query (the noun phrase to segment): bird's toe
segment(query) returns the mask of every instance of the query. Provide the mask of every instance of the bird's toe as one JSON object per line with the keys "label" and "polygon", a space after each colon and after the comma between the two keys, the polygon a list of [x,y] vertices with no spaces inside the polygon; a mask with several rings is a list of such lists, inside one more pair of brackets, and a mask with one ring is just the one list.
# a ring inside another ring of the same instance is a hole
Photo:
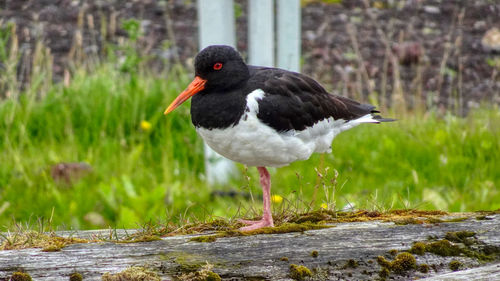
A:
{"label": "bird's toe", "polygon": [[272,227],[274,226],[273,221],[268,220],[264,219],[258,220],[260,221],[244,220],[241,219],[238,221],[249,226],[242,227],[238,229],[241,231],[249,231],[259,229],[265,227]]}

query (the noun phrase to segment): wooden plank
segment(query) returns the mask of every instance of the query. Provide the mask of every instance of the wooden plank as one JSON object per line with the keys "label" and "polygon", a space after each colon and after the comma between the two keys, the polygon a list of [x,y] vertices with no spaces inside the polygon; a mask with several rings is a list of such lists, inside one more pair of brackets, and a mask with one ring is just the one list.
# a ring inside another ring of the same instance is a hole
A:
{"label": "wooden plank", "polygon": [[476,280],[474,281],[483,280],[485,281],[490,280],[500,280],[500,263],[493,264],[461,271],[442,274],[428,278],[420,279],[422,281],[467,281]]}
{"label": "wooden plank", "polygon": [[[218,44],[229,45],[234,47],[236,43],[235,32],[234,5],[233,0],[198,0],[198,4],[199,36],[199,46],[200,50],[210,45],[216,45]],[[206,179],[209,184],[222,184],[227,183],[230,177],[236,174],[236,167],[234,162],[223,157],[211,149],[208,145],[204,144]]]}
{"label": "wooden plank", "polygon": [[277,66],[281,68],[298,72],[300,71],[301,36],[301,9],[299,0],[277,0],[278,17],[277,20]]}
{"label": "wooden plank", "polygon": [[[381,269],[376,260],[381,255],[390,260],[394,258],[388,251],[393,250],[403,251],[410,249],[414,241],[425,241],[430,237],[441,240],[449,231],[474,231],[479,244],[497,251],[500,255],[500,215],[492,215],[480,220],[472,216],[465,221],[430,224],[419,224],[397,225],[393,223],[374,221],[370,222],[338,223],[333,228],[290,233],[218,238],[215,242],[205,243],[189,241],[194,235],[167,237],[157,241],[123,244],[108,242],[70,245],[58,252],[43,252],[39,249],[0,251],[0,280],[6,280],[15,270],[22,270],[30,274],[34,280],[68,280],[68,276],[75,271],[81,273],[85,280],[100,280],[102,274],[119,272],[131,266],[144,266],[156,271],[163,280],[173,280],[173,276],[180,274],[181,269],[202,265],[208,262],[214,266],[213,270],[225,280],[290,280],[290,264],[304,265],[314,271],[316,280],[377,280]],[[428,280],[453,280],[445,278],[451,277],[462,281],[464,276],[469,280],[480,280],[485,276],[489,276],[489,280],[498,280],[498,270],[499,258],[488,265],[467,256],[443,257],[428,252],[423,255],[414,255],[418,264],[427,264],[435,268],[426,273],[413,270],[400,274],[391,273],[390,280],[404,280],[434,277]],[[458,260],[463,264],[462,271],[453,272],[448,266],[451,260]],[[92,231],[76,233],[84,238],[95,236]],[[356,266],[349,266],[348,260],[356,261]],[[317,251],[317,257],[311,255],[312,251]],[[106,235],[107,231],[99,233]]]}
{"label": "wooden plank", "polygon": [[274,1],[268,0],[250,0],[248,3],[249,16],[248,21],[248,63],[253,65],[266,66],[274,66]]}

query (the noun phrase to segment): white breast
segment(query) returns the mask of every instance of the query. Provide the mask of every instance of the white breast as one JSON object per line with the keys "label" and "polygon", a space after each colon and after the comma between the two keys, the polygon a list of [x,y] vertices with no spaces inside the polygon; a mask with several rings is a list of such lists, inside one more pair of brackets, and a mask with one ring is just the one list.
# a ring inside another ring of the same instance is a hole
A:
{"label": "white breast", "polygon": [[258,89],[247,96],[247,109],[237,125],[223,129],[205,129],[200,127],[196,128],[198,132],[209,146],[215,151],[225,157],[234,161],[242,163],[249,166],[272,166],[277,167],[287,165],[295,161],[308,159],[312,153],[317,152],[322,153],[331,151],[331,143],[334,137],[340,132],[348,129],[365,122],[379,122],[372,119],[370,114],[355,120],[347,122],[343,120],[335,120],[332,118],[325,119],[302,131],[291,131],[279,133],[259,120],[257,116],[259,110],[257,100],[262,99],[265,94],[262,90]]}

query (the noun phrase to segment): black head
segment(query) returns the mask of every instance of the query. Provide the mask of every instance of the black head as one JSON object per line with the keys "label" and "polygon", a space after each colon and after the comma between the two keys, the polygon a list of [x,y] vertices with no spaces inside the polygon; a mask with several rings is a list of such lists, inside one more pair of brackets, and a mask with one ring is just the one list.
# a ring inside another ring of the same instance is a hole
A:
{"label": "black head", "polygon": [[195,75],[206,80],[205,89],[217,88],[221,90],[231,88],[245,81],[249,76],[248,68],[240,55],[234,48],[224,45],[213,45],[205,48],[199,52],[195,59]]}
{"label": "black head", "polygon": [[222,93],[245,82],[249,77],[249,71],[247,66],[237,51],[233,48],[229,46],[219,45],[215,45],[204,48],[195,58],[195,78],[188,86],[165,110],[165,114],[171,112],[181,104],[196,94]]}

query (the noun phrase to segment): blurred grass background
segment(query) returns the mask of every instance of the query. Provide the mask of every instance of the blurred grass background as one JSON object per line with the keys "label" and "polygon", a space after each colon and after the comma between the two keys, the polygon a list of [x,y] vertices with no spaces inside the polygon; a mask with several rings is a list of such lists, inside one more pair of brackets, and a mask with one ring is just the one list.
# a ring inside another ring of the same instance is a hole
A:
{"label": "blurred grass background", "polygon": [[[190,121],[188,103],[168,116],[163,115],[164,109],[191,80],[192,73],[175,64],[159,73],[147,68],[148,57],[141,55],[134,44],[137,26],[133,21],[128,23],[129,40],[120,46],[109,45],[107,56],[74,66],[71,77],[59,83],[52,82],[50,53],[40,42],[33,56],[33,65],[29,83],[21,86],[16,77],[16,66],[19,62],[15,36],[11,31],[13,26],[3,26],[0,41],[1,77],[0,86],[6,94],[0,102],[0,226],[2,231],[17,223],[30,223],[42,218],[61,228],[87,229],[108,227],[133,228],[150,221],[186,221],[190,218],[205,219],[220,216],[227,218],[244,215],[258,215],[261,194],[256,169],[238,166],[243,174],[224,186],[208,186],[204,180],[203,146]],[[335,209],[350,208],[383,210],[401,208],[438,209],[450,211],[492,210],[500,208],[500,172],[500,113],[497,106],[484,105],[463,117],[434,110],[408,110],[384,108],[384,116],[399,118],[398,122],[376,125],[363,125],[342,134],[333,141],[333,154],[316,155],[307,161],[297,162],[287,167],[271,170],[275,211],[291,208],[298,210],[325,208]],[[60,162],[86,162],[92,171],[70,183],[54,180],[50,169]],[[123,54],[120,58],[116,56],[117,51]]]}

